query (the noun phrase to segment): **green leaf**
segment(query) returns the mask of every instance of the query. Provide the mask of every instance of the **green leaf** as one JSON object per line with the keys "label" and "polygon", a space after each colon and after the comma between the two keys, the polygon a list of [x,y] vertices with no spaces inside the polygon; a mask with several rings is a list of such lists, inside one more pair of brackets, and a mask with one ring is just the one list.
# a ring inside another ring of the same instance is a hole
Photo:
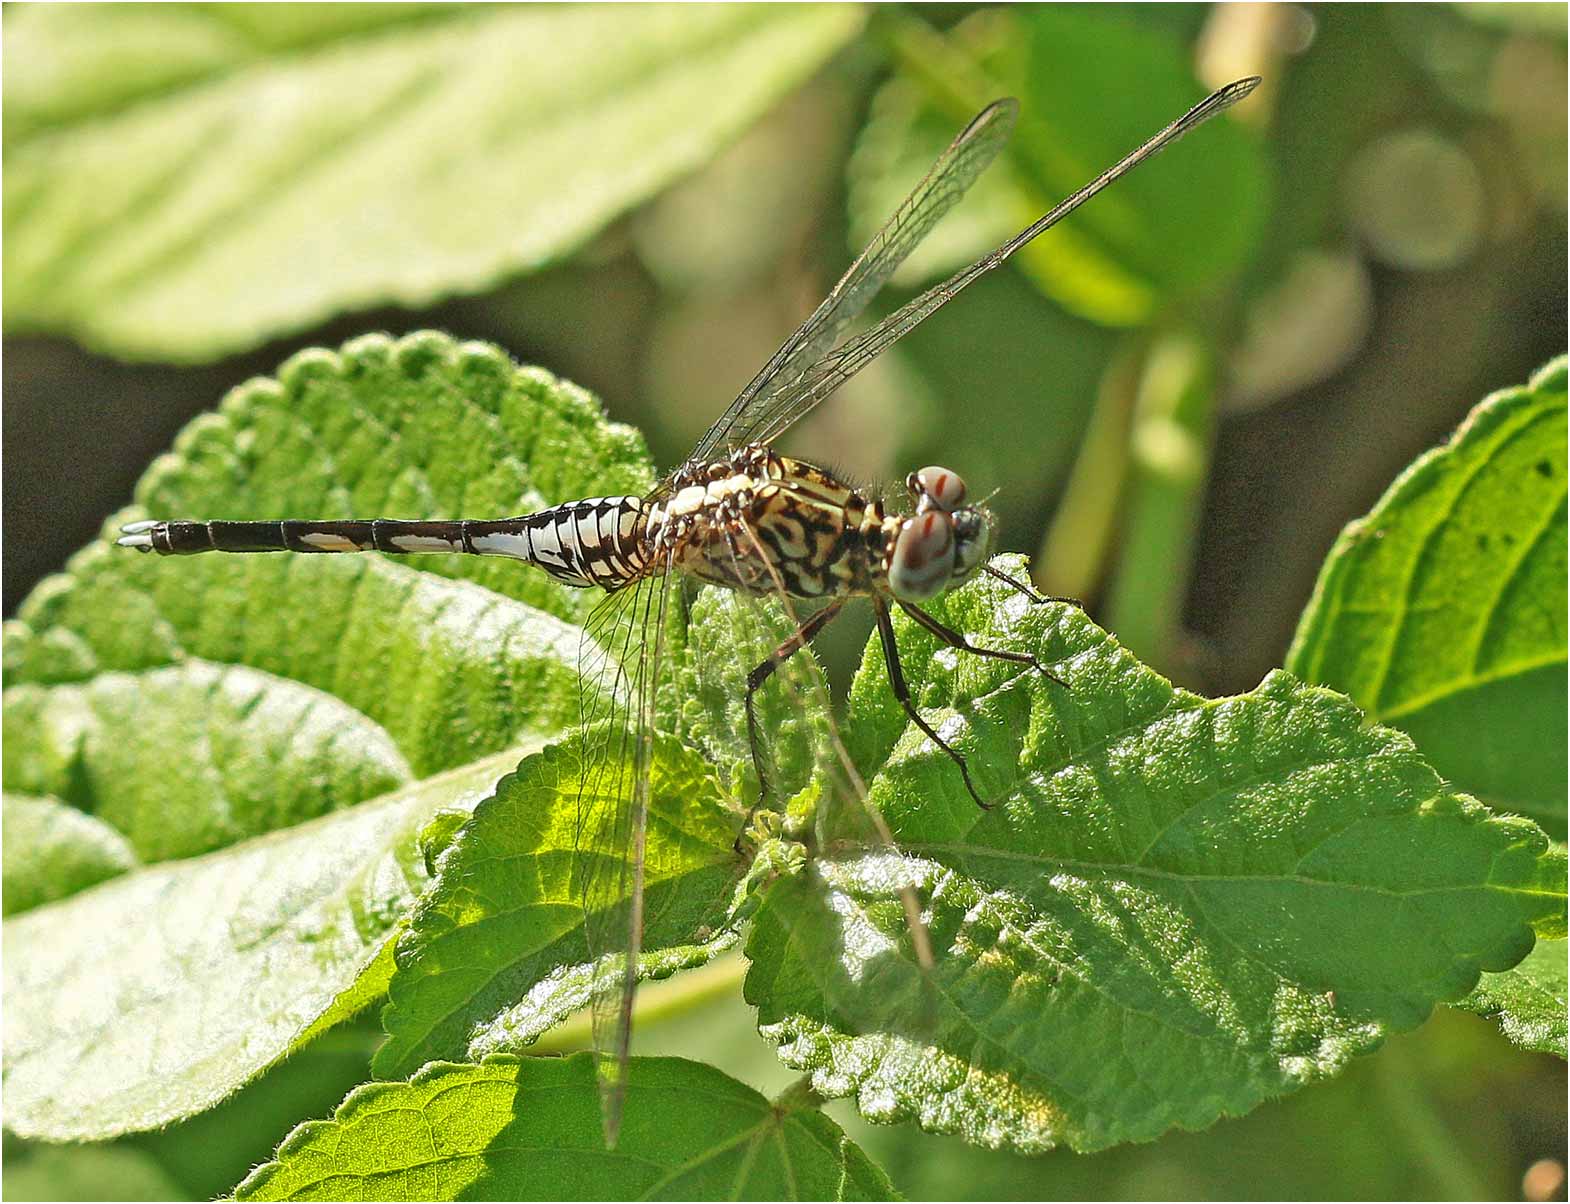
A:
{"label": "green leaf", "polygon": [[[893,48],[905,74],[886,87],[857,149],[852,171],[852,226],[862,238],[879,228],[908,186],[970,115],[1000,93],[1019,96],[1023,111],[1007,161],[988,174],[956,223],[945,222],[906,281],[957,268],[1006,239],[1203,98],[1182,40],[1169,31],[1076,6],[1046,5],[979,14],[942,39],[914,18],[891,18]],[[1165,300],[1211,288],[1241,267],[1259,239],[1267,206],[1266,164],[1256,142],[1235,121],[1223,118],[1119,183],[1018,258],[1041,290],[1082,317],[1110,325],[1140,324]],[[1137,89],[1118,85],[1138,78]]]}
{"label": "green leaf", "polygon": [[[392,1078],[439,1057],[479,1058],[495,1051],[518,1050],[589,1001],[593,972],[584,936],[583,885],[574,873],[577,844],[614,856],[612,815],[601,809],[587,825],[580,814],[581,742],[575,738],[547,748],[502,780],[440,860],[437,883],[422,900],[397,947],[397,966],[383,1020],[390,1039],[376,1056],[376,1073]],[[733,846],[742,818],[726,803],[706,759],[664,735],[655,742],[645,863],[645,928],[640,977],[660,977],[710,959],[732,943],[720,930],[744,864]]]}
{"label": "green leaf", "polygon": [[[575,848],[618,857],[619,830],[608,807],[589,814],[581,808],[583,742],[572,736],[523,763],[460,831],[439,862],[439,877],[400,939],[384,1024],[390,1036],[374,1063],[378,1075],[400,1078],[432,1058],[472,1059],[525,1049],[549,1028],[588,1004],[594,975],[581,911],[585,885],[576,876]],[[657,642],[651,628],[640,638],[663,649],[654,709],[657,728],[645,852],[645,926],[639,978],[658,978],[705,963],[736,942],[729,919],[737,882],[747,867],[735,844],[758,790],[745,715],[748,674],[794,629],[772,606],[720,589],[676,587],[666,596],[666,629]],[[827,693],[816,658],[804,652],[780,668],[755,703],[775,798],[790,798],[827,759]],[[611,764],[607,780],[630,780],[632,767]]]}
{"label": "green leaf", "polygon": [[148,1153],[118,1146],[62,1147],[43,1145],[18,1151],[7,1148],[4,1169],[4,1195],[11,1200],[80,1202],[85,1200],[166,1201],[186,1198],[177,1182]]}
{"label": "green leaf", "polygon": [[[17,1131],[57,1139],[89,1139],[162,1125],[220,1100],[307,1037],[372,1003],[392,978],[391,939],[428,876],[421,840],[434,819],[441,832],[576,713],[577,619],[593,601],[517,564],[455,557],[140,556],[101,543],[76,554],[65,573],[41,584],[6,627],[6,780],[58,791],[155,856],[226,845],[219,853],[145,869],[5,925],[7,1123]],[[146,475],[125,518],[508,514],[566,497],[642,490],[651,477],[639,440],[605,421],[592,398],[537,371],[517,368],[495,349],[425,333],[394,342],[379,336],[295,357],[278,376],[235,389],[218,413],[197,419]],[[6,850],[13,859],[47,856],[43,847]]]}
{"label": "green leaf", "polygon": [[802,1098],[769,1099],[707,1065],[673,1058],[640,1058],[632,1061],[622,1135],[614,1152],[604,1149],[592,1056],[579,1055],[563,1059],[494,1058],[477,1065],[432,1064],[406,1083],[370,1084],[351,1092],[330,1121],[303,1124],[282,1145],[275,1160],[258,1168],[235,1191],[239,1200],[670,1199],[887,1199],[894,1192],[885,1175],[829,1120]]}
{"label": "green leaf", "polygon": [[[138,857],[128,841],[115,828],[55,798],[30,796],[9,792],[0,797],[0,828],[4,841],[3,913],[8,916],[60,899],[135,868]],[[8,732],[6,749],[15,749]]]}
{"label": "green leaf", "polygon": [[[1530,952],[1534,926],[1563,933],[1565,859],[1530,821],[1499,816],[1449,790],[1402,734],[1369,725],[1347,699],[1275,672],[1250,694],[1210,701],[1174,689],[1071,607],[1037,605],[986,579],[949,594],[932,607],[940,618],[982,645],[1035,653],[1067,687],[1018,665],[955,654],[907,622],[899,626],[906,676],[927,719],[965,754],[989,810],[977,809],[948,759],[885,701],[881,657],[873,646],[853,687],[847,740],[906,859],[830,840],[806,873],[779,879],[768,892],[748,941],[747,997],[783,1058],[825,1096],[854,1095],[863,1114],[880,1122],[911,1118],[986,1146],[1038,1151],[1060,1143],[1082,1151],[1206,1125],[1337,1070],[1390,1032],[1420,1024],[1437,1001],[1461,998],[1486,970],[1505,970]],[[900,898],[900,885],[915,886],[936,960],[921,970]]]}
{"label": "green leaf", "polygon": [[1376,720],[1406,730],[1439,771],[1497,808],[1529,814],[1560,839],[1566,834],[1566,361],[1560,358],[1541,370],[1528,385],[1497,392],[1478,406],[1449,443],[1417,460],[1398,478],[1372,512],[1346,527],[1323,568],[1287,659],[1287,667],[1305,678],[1345,691]]}
{"label": "green leaf", "polygon": [[107,673],[83,685],[18,685],[5,694],[6,786],[65,796],[124,835],[142,861],[155,862],[209,851],[395,790],[410,780],[408,765],[384,730],[346,704],[322,692],[248,669],[192,661],[139,674]]}
{"label": "green leaf", "polygon": [[1499,1022],[1501,1030],[1515,1044],[1529,1050],[1556,1054],[1562,1059],[1567,1057],[1567,963],[1567,944],[1565,940],[1539,940],[1529,957],[1507,971],[1483,975],[1476,989],[1457,1006]]}
{"label": "green leaf", "polygon": [[[418,777],[501,750],[525,734],[553,733],[576,716],[577,621],[596,599],[501,557],[212,556],[174,559],[134,555],[104,542],[80,551],[63,574],[41,583],[5,630],[6,684],[78,682],[111,671],[138,672],[195,659],[243,665],[333,696],[382,727]],[[156,460],[136,489],[137,504],[106,526],[142,516],[208,518],[500,516],[595,493],[642,492],[652,479],[641,442],[629,429],[606,423],[592,397],[537,370],[518,368],[495,348],[424,332],[398,340],[368,335],[335,352],[312,349],[289,360],[276,379],[256,379],[230,392],[217,413],[199,417],[177,438],[174,453]]]}
{"label": "green leaf", "polygon": [[141,6],[101,16],[87,10],[11,9],[5,13],[5,308],[14,327],[60,331],[121,356],[210,359],[349,309],[389,303],[418,306],[560,260],[624,212],[705,162],[846,42],[862,22],[855,6],[679,7],[375,6],[347,15],[334,5],[293,11],[259,5],[222,8]]}
{"label": "green leaf", "polygon": [[153,1128],[213,1105],[288,1052],[377,959],[380,950],[425,881],[417,833],[437,808],[476,803],[511,766],[516,754],[503,754],[380,799],[200,858],[141,869],[84,895],[10,919],[4,926],[7,1126],[20,1134],[53,1140],[90,1140]]}

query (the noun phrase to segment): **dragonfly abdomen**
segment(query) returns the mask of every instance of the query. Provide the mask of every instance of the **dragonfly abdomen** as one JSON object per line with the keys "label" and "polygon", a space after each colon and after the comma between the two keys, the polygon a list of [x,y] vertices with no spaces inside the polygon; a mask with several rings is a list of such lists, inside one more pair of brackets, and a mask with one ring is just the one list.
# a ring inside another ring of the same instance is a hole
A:
{"label": "dragonfly abdomen", "polygon": [[446,553],[506,556],[534,564],[561,582],[580,587],[597,585],[612,591],[641,575],[647,556],[643,545],[644,501],[635,495],[582,499],[526,515],[492,520],[405,520],[401,519],[149,521],[127,524],[119,544],[163,555],[188,555],[212,551],[334,553],[373,551],[397,554]]}

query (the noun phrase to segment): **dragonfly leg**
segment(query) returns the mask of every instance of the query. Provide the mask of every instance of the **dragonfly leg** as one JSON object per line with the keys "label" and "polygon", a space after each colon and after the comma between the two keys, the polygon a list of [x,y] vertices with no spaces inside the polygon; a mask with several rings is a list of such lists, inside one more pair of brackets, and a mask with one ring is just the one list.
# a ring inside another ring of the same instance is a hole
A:
{"label": "dragonfly leg", "polygon": [[982,800],[972,782],[965,759],[940,737],[914,706],[901,666],[894,631],[886,603],[879,597],[873,596],[873,608],[893,692],[911,720],[954,761],[960,771],[967,790],[980,808],[989,810],[991,805]]}
{"label": "dragonfly leg", "polygon": [[761,742],[754,702],[755,693],[785,661],[808,644],[822,628],[838,614],[843,605],[843,599],[836,599],[806,619],[795,632],[748,674],[745,702],[751,756],[759,782],[759,797],[749,812],[743,831],[750,825],[753,818],[767,801],[770,790],[761,752]]}
{"label": "dragonfly leg", "polygon": [[1030,585],[988,565],[983,565],[983,571],[990,576],[1005,583],[1037,604],[1054,603],[1065,603],[1083,611],[1085,605],[1080,600],[1064,596],[1044,595]]}
{"label": "dragonfly leg", "polygon": [[962,634],[948,627],[933,616],[911,603],[901,600],[897,604],[920,625],[948,645],[962,651],[983,657],[1030,665],[1056,684],[1068,688],[1068,683],[1051,672],[1032,654],[985,648],[974,645]]}

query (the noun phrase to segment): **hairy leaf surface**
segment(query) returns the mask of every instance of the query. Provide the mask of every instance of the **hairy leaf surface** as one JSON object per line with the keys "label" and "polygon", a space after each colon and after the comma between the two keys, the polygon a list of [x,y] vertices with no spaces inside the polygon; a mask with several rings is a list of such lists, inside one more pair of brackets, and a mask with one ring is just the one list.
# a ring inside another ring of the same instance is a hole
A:
{"label": "hairy leaf surface", "polygon": [[[1500,817],[1449,789],[1400,733],[1370,726],[1347,699],[1276,672],[1249,695],[1207,701],[1174,689],[1071,607],[1035,605],[988,581],[948,594],[934,610],[981,645],[1033,651],[1067,687],[1025,668],[941,650],[912,624],[900,627],[906,674],[928,719],[966,756],[990,811],[975,807],[952,764],[883,698],[881,655],[872,649],[852,692],[850,741],[906,859],[830,842],[807,870],[772,887],[748,941],[747,999],[759,1007],[762,1030],[824,1096],[852,1095],[871,1119],[907,1119],[990,1146],[1091,1149],[1212,1123],[1335,1070],[1474,986],[1481,971],[1507,969],[1531,950],[1534,929],[1563,935],[1564,857],[1530,821]],[[922,972],[899,899],[901,881],[917,888],[937,964]]]}
{"label": "hairy leaf surface", "polygon": [[[593,600],[513,562],[451,557],[144,556],[103,543],[88,547],[32,594],[6,629],[6,786],[55,793],[81,817],[147,857],[209,856],[164,864],[7,922],[5,935],[7,1122],[22,1133],[84,1140],[163,1124],[222,1099],[311,1033],[366,1006],[384,992],[393,969],[389,939],[428,876],[418,837],[431,817],[447,813],[436,837],[451,837],[453,811],[467,812],[522,756],[576,720],[579,620]],[[651,475],[638,438],[605,420],[591,397],[538,371],[516,367],[495,349],[428,333],[394,341],[378,335],[292,359],[276,378],[238,387],[216,413],[196,419],[138,485],[137,504],[108,526],[136,517],[504,516],[570,497],[643,489]],[[81,888],[44,827],[7,824],[7,863],[59,866],[46,891],[53,898]]]}
{"label": "hairy leaf surface", "polygon": [[408,765],[385,731],[353,708],[323,692],[240,666],[220,667],[196,660],[136,674],[107,672],[84,684],[20,685],[5,692],[6,786],[64,796],[129,838],[140,861],[155,862],[209,851],[392,791],[410,780]]}
{"label": "hairy leaf surface", "polygon": [[[582,884],[573,850],[581,843],[604,857],[616,856],[609,811],[580,812],[581,742],[571,738],[524,762],[478,810],[440,862],[437,883],[421,902],[397,947],[397,965],[383,1022],[391,1038],[377,1055],[377,1073],[396,1077],[434,1059],[520,1049],[589,1001],[593,970],[585,940]],[[733,845],[743,817],[728,804],[703,757],[668,737],[660,737],[654,754],[645,863],[645,925],[641,977],[660,977],[707,960],[732,943],[720,932],[736,882],[745,867]]]}
{"label": "hairy leaf surface", "polygon": [[8,916],[70,895],[134,868],[138,861],[135,851],[119,830],[56,798],[38,797],[7,791],[0,799],[0,827],[4,840],[3,913]]}
{"label": "hairy leaf surface", "polygon": [[61,903],[32,910],[5,923],[6,1124],[16,1133],[53,1140],[92,1140],[156,1127],[210,1107],[267,1067],[315,1029],[323,1014],[344,1015],[340,997],[368,1002],[356,988],[421,888],[427,876],[416,838],[435,809],[474,805],[513,764],[517,753],[504,753],[370,802],[202,857],[142,869]]}
{"label": "hairy leaf surface", "polygon": [[356,6],[351,14],[329,7],[139,6],[109,10],[11,8],[5,13],[5,309],[12,326],[68,332],[84,342],[127,356],[204,360],[319,321],[335,312],[385,303],[417,306],[559,260],[624,212],[703,163],[854,35],[862,15],[852,6]]}
{"label": "hairy leaf surface", "polygon": [[707,1065],[673,1058],[635,1058],[630,1067],[625,1116],[618,1146],[613,1152],[603,1148],[597,1084],[590,1055],[560,1059],[492,1058],[480,1064],[433,1063],[407,1083],[370,1084],[351,1093],[330,1121],[303,1124],[282,1145],[275,1160],[258,1168],[236,1191],[237,1200],[514,1199],[518,1200],[725,1199],[838,1200],[890,1198],[894,1190],[882,1172],[808,1099],[772,1101]]}
{"label": "hairy leaf surface", "polygon": [[1422,457],[1400,476],[1373,511],[1347,526],[1327,560],[1288,657],[1287,667],[1305,678],[1345,691],[1376,720],[1406,730],[1439,771],[1497,808],[1530,815],[1559,839],[1566,833],[1566,612],[1566,364],[1562,358],[1545,367],[1528,385],[1497,392],[1478,406],[1448,444]]}
{"label": "hairy leaf surface", "polygon": [[1567,1057],[1567,944],[1566,940],[1540,940],[1527,958],[1510,970],[1483,975],[1476,989],[1459,1006],[1496,1021],[1509,1039],[1523,1048]]}

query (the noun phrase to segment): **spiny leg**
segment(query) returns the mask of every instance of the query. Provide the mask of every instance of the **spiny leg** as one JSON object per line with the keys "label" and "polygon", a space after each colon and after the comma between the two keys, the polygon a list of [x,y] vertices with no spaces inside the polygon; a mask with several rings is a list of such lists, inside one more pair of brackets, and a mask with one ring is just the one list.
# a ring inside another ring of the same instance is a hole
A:
{"label": "spiny leg", "polygon": [[[828,720],[829,735],[845,781],[857,799],[884,847],[898,854],[898,848],[886,823],[868,797],[867,788],[836,729],[829,698],[818,677],[812,677]],[[917,962],[925,982],[930,983],[935,962],[929,933],[922,915],[921,901],[914,886],[908,883],[899,886],[899,895],[906,918]],[[756,533],[744,519],[735,524],[743,533],[758,559],[768,570],[775,592],[786,614],[795,617],[792,599],[772,558],[768,555]],[[736,554],[735,539],[728,535],[732,555]],[[843,600],[831,604],[838,607]]]}
{"label": "spiny leg", "polygon": [[961,773],[965,786],[978,806],[985,810],[991,806],[981,799],[971,780],[966,762],[962,755],[949,746],[923,718],[911,700],[909,690],[902,671],[894,632],[887,605],[881,598],[873,596],[874,613],[883,649],[891,686],[896,697],[911,720],[954,761]]}
{"label": "spiny leg", "polygon": [[[748,674],[745,707],[748,726],[750,752],[759,783],[759,797],[749,812],[745,832],[757,812],[768,801],[769,785],[763,760],[755,706],[755,693],[785,661],[808,644],[822,628],[838,614],[843,605],[843,599],[836,599],[812,615],[789,637]],[[739,834],[736,841],[739,853],[741,838]]]}
{"label": "spiny leg", "polygon": [[963,635],[948,627],[934,617],[913,604],[902,600],[897,600],[902,609],[920,625],[951,647],[983,657],[1030,665],[1056,684],[1068,688],[1068,683],[1051,672],[1032,654],[985,648],[974,645]]}
{"label": "spiny leg", "polygon": [[1064,596],[1043,595],[1032,586],[988,565],[982,565],[983,572],[992,577],[1003,582],[1028,598],[1035,604],[1065,603],[1083,611],[1084,605],[1080,600]]}

